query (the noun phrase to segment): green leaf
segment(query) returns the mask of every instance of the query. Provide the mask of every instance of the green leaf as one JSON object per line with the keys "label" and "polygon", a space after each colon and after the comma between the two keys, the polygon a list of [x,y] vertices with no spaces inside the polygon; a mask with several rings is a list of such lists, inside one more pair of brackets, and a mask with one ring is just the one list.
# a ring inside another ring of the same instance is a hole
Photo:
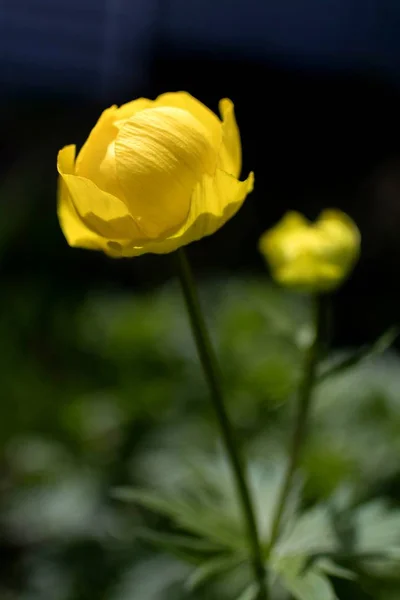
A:
{"label": "green leaf", "polygon": [[187,580],[185,586],[189,591],[193,591],[210,579],[217,577],[237,566],[243,561],[243,556],[231,556],[233,555],[226,556],[225,556],[212,559],[204,563],[191,574]]}
{"label": "green leaf", "polygon": [[202,538],[185,535],[180,535],[169,533],[164,533],[144,528],[134,530],[139,539],[140,538],[154,545],[159,548],[162,548],[187,559],[192,562],[198,562],[199,558],[209,555],[219,554],[224,549],[219,545]]}
{"label": "green leaf", "polygon": [[341,579],[353,580],[357,579],[357,574],[349,569],[342,567],[329,558],[326,558],[318,560],[318,568],[325,573]]}
{"label": "green leaf", "polygon": [[298,600],[335,600],[336,596],[327,576],[328,570],[327,566],[320,568],[318,560],[311,559],[313,554],[322,554],[324,558],[335,550],[337,546],[336,536],[332,526],[329,513],[326,506],[320,505],[297,516],[296,520],[284,530],[283,535],[276,546],[271,558],[271,573],[277,577],[280,584]]}
{"label": "green leaf", "polygon": [[340,519],[343,513],[352,524],[354,535],[350,537],[351,543],[342,542],[337,550],[318,553],[308,557],[307,564],[321,564],[321,559],[331,559],[337,562],[344,562],[355,567],[361,567],[367,570],[369,574],[380,577],[388,577],[394,574],[398,574],[400,570],[400,510],[389,507],[385,501],[381,499],[351,508],[344,506],[332,516],[334,520]]}
{"label": "green leaf", "polygon": [[[323,570],[328,573],[331,571],[331,567],[325,568],[324,567],[326,561],[332,565],[332,560],[341,561],[351,561],[355,563],[366,562],[379,562],[398,559],[399,555],[395,553],[390,553],[390,551],[360,552],[358,553],[337,551],[339,552],[324,553],[324,552],[314,554],[307,557],[304,567],[303,566],[304,572],[316,565],[317,565],[319,569]],[[341,567],[335,568],[337,570],[347,571],[345,569],[341,569]]]}
{"label": "green leaf", "polygon": [[304,557],[293,555],[291,556],[283,556],[274,561],[271,566],[273,571],[278,577],[283,587],[288,591],[298,600],[338,600],[333,588],[328,578],[316,567],[308,570],[304,573]]}
{"label": "green leaf", "polygon": [[398,336],[400,332],[398,327],[394,326],[390,328],[376,340],[372,346],[365,346],[358,349],[351,354],[339,360],[329,367],[326,368],[319,374],[317,383],[320,383],[324,381],[328,378],[342,373],[371,359],[382,354],[391,347]]}
{"label": "green leaf", "polygon": [[112,491],[112,497],[122,501],[136,503],[155,512],[168,516],[175,516],[177,508],[175,503],[170,502],[161,495],[150,491],[134,488],[124,488],[117,488]]}
{"label": "green leaf", "polygon": [[246,588],[243,592],[237,599],[238,600],[257,600],[259,592],[259,588],[257,584],[253,583],[246,587]]}
{"label": "green leaf", "polygon": [[284,531],[282,536],[277,545],[277,554],[284,556],[301,556],[308,557],[310,554],[331,552],[335,550],[337,546],[337,541],[328,510],[323,504],[316,507],[299,515],[294,523]]}
{"label": "green leaf", "polygon": [[210,506],[204,505],[192,498],[189,502],[183,499],[184,495],[178,497],[163,495],[159,492],[129,488],[119,488],[114,491],[113,496],[118,499],[130,502],[134,502],[146,508],[170,518],[179,526],[195,534],[206,538],[232,550],[243,550],[246,542],[242,531],[233,520],[223,520],[221,514],[216,510],[210,510]]}
{"label": "green leaf", "polygon": [[394,557],[400,551],[400,510],[390,509],[383,500],[377,500],[364,505],[357,509],[354,516],[357,535],[356,540],[356,548],[361,552],[377,552],[382,551],[387,554],[392,553]]}

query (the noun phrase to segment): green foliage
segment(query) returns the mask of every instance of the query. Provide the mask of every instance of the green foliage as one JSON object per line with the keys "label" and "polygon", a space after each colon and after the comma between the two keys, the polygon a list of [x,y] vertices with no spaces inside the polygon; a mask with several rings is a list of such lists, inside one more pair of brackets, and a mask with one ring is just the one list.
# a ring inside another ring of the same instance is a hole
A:
{"label": "green foliage", "polygon": [[[0,424],[3,464],[0,528],[6,548],[19,548],[15,569],[2,575],[0,596],[12,600],[150,600],[217,599],[254,600],[256,595],[249,568],[246,537],[230,473],[224,457],[178,289],[173,284],[144,295],[96,290],[83,298],[68,298],[28,280],[5,285],[0,302],[0,334],[6,343],[0,367],[2,382],[2,417]],[[293,598],[301,600],[392,599],[400,596],[399,454],[400,450],[400,362],[396,353],[387,351],[387,340],[382,340],[370,350],[334,352],[321,367],[321,377],[314,395],[314,409],[300,475],[285,514],[282,535],[271,557],[267,551],[272,516],[282,478],[295,397],[304,350],[313,334],[307,302],[269,286],[263,281],[219,280],[202,287],[202,299],[221,364],[229,409],[239,428],[240,441],[249,459],[249,474],[274,600]]]}
{"label": "green foliage", "polygon": [[337,597],[330,583],[323,573],[317,569],[309,569],[304,573],[302,557],[292,556],[287,557],[283,556],[274,563],[274,571],[280,579],[282,585],[295,598],[299,600],[336,600]]}

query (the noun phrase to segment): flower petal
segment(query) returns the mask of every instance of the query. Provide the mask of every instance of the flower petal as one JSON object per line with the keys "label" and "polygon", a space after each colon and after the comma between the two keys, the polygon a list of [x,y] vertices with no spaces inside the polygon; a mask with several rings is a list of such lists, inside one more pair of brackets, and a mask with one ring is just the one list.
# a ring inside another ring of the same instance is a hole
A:
{"label": "flower petal", "polygon": [[221,165],[221,169],[239,178],[242,166],[242,152],[240,135],[235,116],[234,110],[234,106],[231,100],[225,98],[220,101],[219,108],[223,123],[222,124],[222,145],[220,155]]}
{"label": "flower petal", "polygon": [[311,290],[320,292],[324,291],[328,291],[337,287],[337,283],[343,276],[343,271],[340,266],[328,263],[324,263],[309,256],[305,256],[288,263],[275,271],[274,274],[276,281],[282,285],[305,291]]}
{"label": "flower petal", "polygon": [[157,107],[139,112],[122,126],[115,142],[115,153],[119,183],[129,210],[148,237],[153,238],[167,235],[181,226],[187,216],[194,188],[205,172],[215,172],[217,156],[216,150],[212,145],[206,129],[192,114],[179,108],[165,107]]}
{"label": "flower petal", "polygon": [[268,261],[273,269],[278,269],[296,256],[299,251],[303,251],[314,241],[315,237],[311,224],[303,215],[295,211],[291,211],[286,213],[279,223],[267,231],[260,237],[259,244],[259,249],[261,253],[268,257]]}
{"label": "flower petal", "polygon": [[81,149],[77,157],[75,171],[76,175],[82,176],[94,182],[100,189],[110,192],[108,178],[101,173],[100,166],[107,152],[108,147],[116,137],[118,130],[114,124],[117,107],[114,105],[103,112]]}
{"label": "flower petal", "polygon": [[135,256],[145,253],[151,253],[162,254],[171,252],[180,247],[202,238],[213,233],[223,226],[240,208],[248,194],[253,190],[254,182],[254,176],[251,172],[248,178],[242,182],[221,170],[217,169],[215,177],[205,176],[201,182],[197,185],[192,200],[189,215],[184,225],[173,235],[160,241],[147,243],[141,246],[121,248],[121,253],[128,257]]}
{"label": "flower petal", "polygon": [[221,123],[217,116],[207,107],[201,102],[188,93],[183,91],[177,92],[169,92],[158,96],[154,103],[155,106],[166,106],[180,108],[192,114],[207,129],[215,147],[219,147],[221,143]]}
{"label": "flower petal", "polygon": [[133,116],[138,112],[145,109],[153,107],[155,101],[145,98],[140,98],[124,104],[119,107],[116,111],[115,116],[116,121],[123,121],[129,119]]}
{"label": "flower petal", "polygon": [[204,177],[203,181],[197,187],[193,196],[189,218],[185,224],[183,235],[188,238],[188,242],[199,239],[204,236],[210,235],[216,231],[221,227],[239,210],[247,196],[253,190],[254,184],[254,174],[251,172],[245,181],[240,181],[230,174],[218,168],[214,177]]}
{"label": "flower petal", "polygon": [[[62,176],[60,176],[58,182],[58,203],[57,210],[61,228],[69,245],[73,247],[79,247],[96,250],[105,250],[106,246],[106,241],[100,236],[88,229],[82,221],[77,213],[73,204],[66,184]],[[74,169],[75,153],[75,146],[71,145],[64,148],[60,151],[58,159],[59,166],[59,170],[65,173],[72,173]]]}
{"label": "flower petal", "polygon": [[359,258],[361,236],[359,231],[353,220],[344,213],[338,210],[328,209],[321,213],[315,227],[324,237],[329,245],[329,252],[332,260],[336,261],[343,265],[351,265]]}
{"label": "flower petal", "polygon": [[75,150],[75,146],[69,146],[64,148],[59,152],[57,165],[58,171],[63,181],[61,188],[63,198],[66,197],[66,189],[76,212],[85,226],[92,232],[109,240],[130,239],[143,240],[143,235],[123,202],[112,195],[101,190],[90,180],[74,174],[73,158]]}

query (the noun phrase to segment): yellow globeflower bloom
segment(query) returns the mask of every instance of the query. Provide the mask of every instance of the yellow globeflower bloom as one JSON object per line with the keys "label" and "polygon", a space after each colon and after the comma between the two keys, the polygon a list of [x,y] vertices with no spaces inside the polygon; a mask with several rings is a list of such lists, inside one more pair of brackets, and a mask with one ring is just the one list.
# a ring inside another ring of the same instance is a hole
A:
{"label": "yellow globeflower bloom", "polygon": [[345,214],[337,210],[324,210],[315,223],[311,223],[302,215],[296,212],[288,212],[277,225],[263,234],[259,242],[259,249],[270,266],[273,278],[281,285],[291,288],[309,292],[321,292],[330,291],[338,287],[351,271],[359,256],[360,248],[360,233],[355,223]]}
{"label": "yellow globeflower bloom", "polygon": [[253,188],[253,173],[243,182],[238,180],[241,169],[241,143],[232,102],[226,98],[220,101],[221,120],[203,104],[186,92],[165,93],[154,100],[140,98],[119,107],[114,106],[104,111],[76,158],[74,145],[64,147],[58,154],[59,189],[58,194],[58,215],[62,229],[69,245],[102,251],[114,257],[131,257],[146,253],[166,253],[213,233],[237,212],[247,195]]}

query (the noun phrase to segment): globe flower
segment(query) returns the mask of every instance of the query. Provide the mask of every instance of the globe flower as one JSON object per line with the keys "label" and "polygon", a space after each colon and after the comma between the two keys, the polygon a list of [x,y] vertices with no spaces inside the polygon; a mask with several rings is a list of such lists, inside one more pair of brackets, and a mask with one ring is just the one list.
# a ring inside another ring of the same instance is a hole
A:
{"label": "globe flower", "polygon": [[154,100],[140,98],[119,107],[114,106],[104,111],[76,158],[75,145],[65,146],[58,154],[59,187],[58,192],[58,214],[61,227],[69,245],[103,251],[112,257],[131,257],[146,253],[166,253],[213,233],[235,214],[253,188],[253,173],[244,181],[239,181],[241,166],[241,143],[232,102],[226,98],[219,102],[220,119],[204,105],[186,92],[165,93]]}
{"label": "globe flower", "polygon": [[315,223],[311,223],[303,216],[296,212],[288,212],[277,225],[263,234],[259,242],[259,249],[270,266],[273,278],[280,284],[289,288],[315,293],[331,291],[338,287],[348,275],[354,266],[358,258],[360,250],[360,233],[354,222],[345,214],[337,210],[324,210]]}

